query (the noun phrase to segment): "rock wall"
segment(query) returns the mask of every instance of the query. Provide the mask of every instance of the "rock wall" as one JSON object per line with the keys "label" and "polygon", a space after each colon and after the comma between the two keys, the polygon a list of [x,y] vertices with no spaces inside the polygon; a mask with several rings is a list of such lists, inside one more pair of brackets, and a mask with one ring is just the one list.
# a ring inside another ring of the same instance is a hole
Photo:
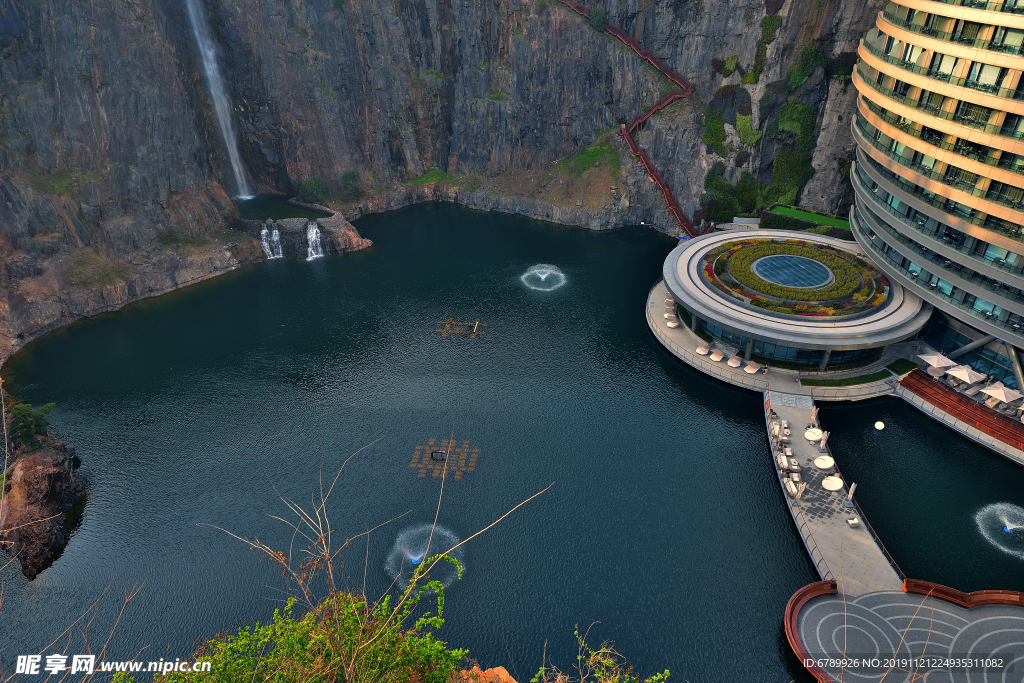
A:
{"label": "rock wall", "polygon": [[74,474],[71,456],[66,452],[61,452],[48,446],[20,456],[9,469],[4,484],[5,495],[0,503],[0,544],[10,557],[18,559],[24,575],[31,580],[58,557],[67,543],[68,533],[66,526],[67,515],[85,494],[85,484]]}
{"label": "rock wall", "polygon": [[[292,193],[304,179],[322,175],[336,189],[344,172],[355,169],[373,194],[345,210],[349,217],[431,197],[587,227],[615,227],[641,221],[671,233],[677,229],[657,189],[618,144],[623,167],[621,185],[590,207],[454,183],[409,187],[400,184],[431,169],[494,178],[521,171],[535,173],[587,147],[600,132],[626,122],[651,105],[672,86],[616,40],[595,31],[562,4],[515,0],[286,0],[206,0],[204,5],[218,44],[245,167],[255,184],[265,190]],[[257,237],[232,229],[239,220],[228,194],[235,190],[184,4],[176,0],[0,0],[0,360],[31,337],[79,317],[202,279],[262,256]],[[702,105],[724,81],[712,72],[712,59],[737,55],[742,66],[753,64],[764,0],[625,0],[607,4],[608,16],[698,86],[698,96],[652,117],[638,138],[686,211],[695,210],[705,173],[715,160],[702,143]],[[758,84],[749,85],[755,121],[766,82],[778,80],[801,47],[814,42],[829,56],[853,50],[881,5],[880,0],[786,0],[780,12],[784,19]],[[814,178],[800,199],[811,208],[837,211],[848,197],[822,191],[839,183],[852,141],[847,127],[854,101],[850,88],[827,82],[798,94],[820,111]],[[763,143],[753,150],[745,168],[769,174],[774,147]]]}

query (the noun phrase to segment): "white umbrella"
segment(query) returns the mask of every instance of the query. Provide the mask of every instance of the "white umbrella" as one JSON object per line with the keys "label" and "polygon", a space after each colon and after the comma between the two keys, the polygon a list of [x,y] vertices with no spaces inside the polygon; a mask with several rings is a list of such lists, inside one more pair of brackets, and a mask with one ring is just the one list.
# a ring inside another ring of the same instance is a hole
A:
{"label": "white umbrella", "polygon": [[1024,396],[1024,394],[1006,387],[1000,382],[996,382],[988,387],[981,389],[981,392],[998,399],[1003,402],[1010,402],[1018,399]]}
{"label": "white umbrella", "polygon": [[951,367],[957,365],[954,361],[952,361],[945,356],[937,354],[925,354],[923,355],[918,355],[918,357],[929,365],[935,367]]}
{"label": "white umbrella", "polygon": [[974,370],[970,366],[964,365],[958,365],[946,371],[946,374],[971,384],[981,381],[987,376]]}

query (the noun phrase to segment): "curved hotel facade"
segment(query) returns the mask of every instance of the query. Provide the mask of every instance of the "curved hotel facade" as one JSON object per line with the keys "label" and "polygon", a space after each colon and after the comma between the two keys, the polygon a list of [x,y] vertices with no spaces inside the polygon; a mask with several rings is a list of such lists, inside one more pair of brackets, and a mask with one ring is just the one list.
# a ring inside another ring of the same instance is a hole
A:
{"label": "curved hotel facade", "polygon": [[1024,387],[1018,355],[1024,347],[1024,68],[1024,0],[986,2],[979,0],[901,0],[889,2],[859,46],[859,61],[852,78],[859,92],[858,113],[851,127],[859,148],[851,176],[857,200],[850,219],[856,240],[887,275],[934,306],[936,310],[924,338],[950,355],[1013,386]]}

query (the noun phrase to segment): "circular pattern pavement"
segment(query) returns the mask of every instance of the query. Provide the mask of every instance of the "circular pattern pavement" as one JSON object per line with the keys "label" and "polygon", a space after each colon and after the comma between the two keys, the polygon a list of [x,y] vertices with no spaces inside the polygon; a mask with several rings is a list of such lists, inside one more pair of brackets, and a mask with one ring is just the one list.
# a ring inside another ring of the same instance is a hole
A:
{"label": "circular pattern pavement", "polygon": [[898,592],[878,592],[859,596],[827,595],[812,599],[800,610],[798,625],[800,640],[810,657],[836,681],[903,683],[918,681],[926,683],[1022,683],[1024,679],[1024,606],[984,605],[966,609],[949,602],[920,595]]}

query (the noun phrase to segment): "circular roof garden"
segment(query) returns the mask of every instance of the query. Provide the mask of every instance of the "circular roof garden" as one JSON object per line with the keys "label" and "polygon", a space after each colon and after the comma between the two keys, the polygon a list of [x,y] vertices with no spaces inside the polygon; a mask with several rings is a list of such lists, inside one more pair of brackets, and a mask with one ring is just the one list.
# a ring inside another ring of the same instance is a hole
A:
{"label": "circular roof garden", "polygon": [[861,315],[885,304],[889,297],[890,287],[888,280],[870,264],[851,253],[825,244],[796,239],[781,239],[753,238],[725,242],[705,252],[702,259],[702,274],[707,283],[721,296],[779,315],[802,317],[823,317]]}
{"label": "circular roof garden", "polygon": [[710,322],[733,334],[799,348],[849,350],[880,346],[912,336],[926,323],[932,308],[897,283],[892,283],[868,261],[857,244],[821,235],[799,234],[779,229],[714,233],[683,242],[665,259],[664,281],[677,302],[700,320]]}

